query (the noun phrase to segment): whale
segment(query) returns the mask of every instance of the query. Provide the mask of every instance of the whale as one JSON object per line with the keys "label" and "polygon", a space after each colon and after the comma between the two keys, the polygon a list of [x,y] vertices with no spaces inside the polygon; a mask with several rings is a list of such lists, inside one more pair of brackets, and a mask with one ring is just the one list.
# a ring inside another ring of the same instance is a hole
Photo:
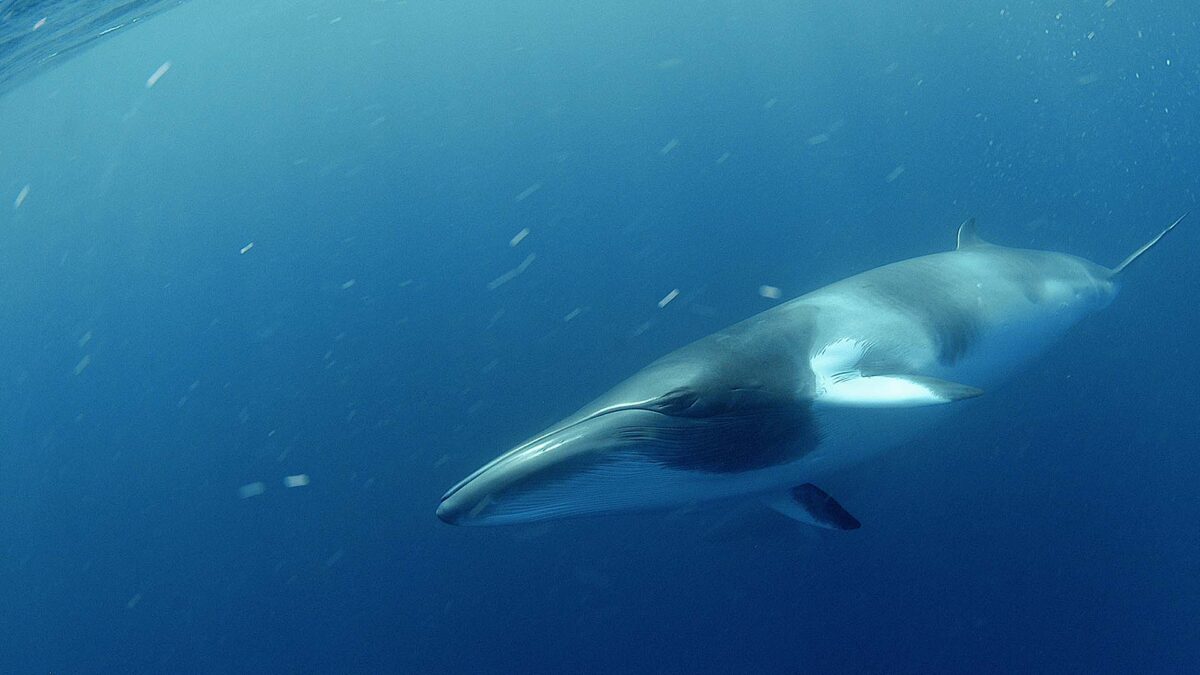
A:
{"label": "whale", "polygon": [[443,522],[459,525],[502,525],[572,517],[686,507],[720,500],[755,499],[796,521],[831,530],[856,530],[862,523],[818,484],[907,441],[949,415],[986,409],[988,392],[1035,358],[1083,318],[1111,304],[1127,270],[1186,217],[1185,213],[1111,269],[1070,254],[997,245],[981,239],[974,218],[960,225],[954,249],[876,267],[792,299],[663,356],[564,419],[485,464],[444,493],[435,513]]}

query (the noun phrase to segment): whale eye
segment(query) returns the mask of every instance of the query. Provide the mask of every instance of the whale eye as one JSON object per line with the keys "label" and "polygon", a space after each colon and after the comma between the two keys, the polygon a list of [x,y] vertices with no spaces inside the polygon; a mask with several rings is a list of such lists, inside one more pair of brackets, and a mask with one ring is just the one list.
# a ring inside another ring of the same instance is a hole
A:
{"label": "whale eye", "polygon": [[669,392],[654,402],[655,411],[665,414],[678,416],[694,414],[694,409],[699,402],[699,395],[694,391],[683,389],[678,389]]}

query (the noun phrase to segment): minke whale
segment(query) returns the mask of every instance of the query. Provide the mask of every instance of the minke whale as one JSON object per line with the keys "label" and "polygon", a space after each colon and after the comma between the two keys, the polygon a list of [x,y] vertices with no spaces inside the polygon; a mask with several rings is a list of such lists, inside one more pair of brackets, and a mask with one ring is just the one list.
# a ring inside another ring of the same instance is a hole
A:
{"label": "minke whale", "polygon": [[436,512],[441,521],[461,525],[488,525],[685,506],[719,499],[756,498],[798,521],[829,529],[855,530],[861,523],[818,485],[823,478],[906,440],[950,411],[987,402],[974,400],[1034,357],[1085,316],[1111,304],[1126,270],[1186,217],[1186,213],[1112,269],[1069,254],[998,246],[980,239],[973,219],[960,225],[956,249],[873,268],[789,301],[663,356],[573,414],[483,466],[446,492]]}

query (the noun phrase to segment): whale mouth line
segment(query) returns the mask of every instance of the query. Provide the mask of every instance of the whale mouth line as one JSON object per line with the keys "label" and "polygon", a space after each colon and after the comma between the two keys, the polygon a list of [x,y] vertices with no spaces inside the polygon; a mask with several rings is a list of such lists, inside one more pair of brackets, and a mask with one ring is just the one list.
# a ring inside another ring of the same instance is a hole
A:
{"label": "whale mouth line", "polygon": [[605,407],[571,423],[554,428],[515,447],[511,450],[495,458],[470,474],[452,487],[441,497],[439,504],[443,503],[486,472],[513,460],[519,453],[558,434],[562,433],[585,423],[613,413],[629,411],[639,411],[652,413],[666,417],[671,415],[648,406],[653,401],[640,401],[635,403],[621,404]]}

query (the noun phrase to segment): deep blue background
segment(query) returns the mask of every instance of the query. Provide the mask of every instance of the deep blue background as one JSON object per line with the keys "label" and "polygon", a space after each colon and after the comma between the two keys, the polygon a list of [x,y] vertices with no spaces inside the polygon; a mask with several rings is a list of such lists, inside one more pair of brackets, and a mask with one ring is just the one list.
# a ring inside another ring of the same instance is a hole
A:
{"label": "deep blue background", "polygon": [[[1192,2],[814,2],[313,2],[196,0],[117,37],[0,97],[0,672],[401,672],[1194,671],[1200,667],[1200,440],[1196,431],[1199,222],[1187,222],[1134,272],[1120,300],[952,424],[824,486],[865,523],[852,535],[808,530],[750,505],[492,529],[452,529],[433,518],[438,496],[467,472],[664,352],[772,305],[756,289],[776,285],[789,297],[884,262],[952,247],[954,226],[970,214],[996,243],[1070,251],[1112,265],[1197,201],[1200,172],[1200,34]],[[533,253],[525,274],[491,291],[487,284]],[[240,500],[238,487],[264,480],[265,495]],[[287,490],[282,477],[307,472],[312,485]],[[144,82],[166,60],[173,66],[152,89]],[[675,287],[681,295],[663,310],[655,303]]]}

